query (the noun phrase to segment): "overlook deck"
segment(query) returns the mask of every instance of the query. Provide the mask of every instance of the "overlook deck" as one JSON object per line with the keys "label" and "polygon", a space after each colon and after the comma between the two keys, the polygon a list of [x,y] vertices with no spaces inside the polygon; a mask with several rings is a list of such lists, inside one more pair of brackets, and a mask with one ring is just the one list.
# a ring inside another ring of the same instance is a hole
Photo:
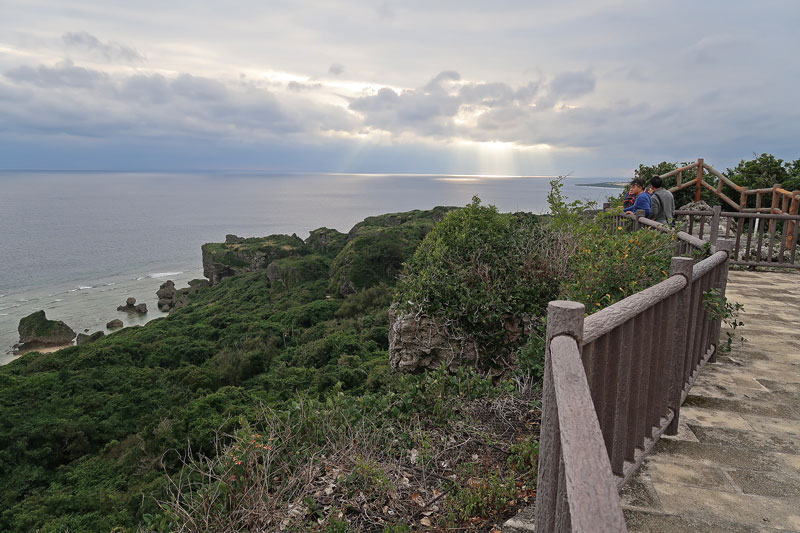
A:
{"label": "overlook deck", "polygon": [[732,531],[800,531],[800,275],[796,272],[760,272],[730,271],[727,293],[728,299],[744,304],[743,327],[736,330],[748,340],[745,344],[735,343],[731,354],[721,354],[715,363],[706,365],[682,406],[679,433],[674,437],[662,437],[635,476],[621,491],[627,527],[631,531]]}

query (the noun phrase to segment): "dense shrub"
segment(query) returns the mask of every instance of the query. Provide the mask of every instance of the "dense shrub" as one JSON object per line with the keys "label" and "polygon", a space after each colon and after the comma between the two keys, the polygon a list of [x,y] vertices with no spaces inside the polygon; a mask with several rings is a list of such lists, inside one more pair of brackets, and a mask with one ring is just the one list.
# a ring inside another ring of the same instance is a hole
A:
{"label": "dense shrub", "polygon": [[540,257],[540,250],[547,246],[537,216],[529,214],[502,214],[493,206],[484,206],[476,196],[466,208],[450,212],[426,237],[410,261],[398,286],[397,299],[400,311],[408,312],[423,311],[448,325],[453,331],[466,334],[477,341],[486,355],[507,351],[506,321],[511,317],[542,316],[548,301],[557,295],[558,283]]}

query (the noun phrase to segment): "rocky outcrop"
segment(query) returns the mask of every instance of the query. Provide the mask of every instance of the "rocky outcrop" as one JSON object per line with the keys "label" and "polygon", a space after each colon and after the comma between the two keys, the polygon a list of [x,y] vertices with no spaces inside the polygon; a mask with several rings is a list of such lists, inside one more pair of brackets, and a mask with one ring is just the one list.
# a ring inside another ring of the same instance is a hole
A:
{"label": "rocky outcrop", "polygon": [[278,260],[271,263],[267,266],[266,274],[270,282],[270,286],[274,288],[281,287],[289,287],[298,283],[323,278],[327,278],[330,270],[330,260],[318,255],[314,254],[300,257],[291,257]]}
{"label": "rocky outcrop", "polygon": [[39,310],[19,320],[18,330],[20,337],[20,344],[36,344],[48,346],[66,344],[71,342],[75,338],[76,334],[73,330],[62,321],[47,320],[44,310]]}
{"label": "rocky outcrop", "polygon": [[103,337],[106,334],[102,331],[98,331],[89,335],[82,333],[78,333],[76,340],[76,345],[81,346],[79,345],[88,344],[94,342]]}
{"label": "rocky outcrop", "polygon": [[311,231],[309,237],[304,242],[308,252],[323,255],[334,256],[340,252],[347,242],[348,235],[333,229],[323,227],[315,230]]}
{"label": "rocky outcrop", "polygon": [[276,235],[260,238],[241,238],[234,235],[227,235],[225,243],[207,243],[202,246],[202,256],[204,275],[212,285],[216,284],[226,277],[245,272],[252,272],[265,267],[275,260],[286,257],[302,255],[306,253],[304,241],[296,236]]}
{"label": "rocky outcrop", "polygon": [[457,334],[434,318],[420,313],[399,313],[395,302],[390,308],[389,313],[390,326],[389,333],[389,357],[392,370],[410,373],[426,370],[433,370],[443,365],[452,371],[461,366],[471,366],[483,372],[498,375],[508,366],[511,353],[527,338],[539,320],[528,316],[517,317],[509,315],[503,319],[504,339],[504,349],[500,353],[486,354],[476,340],[467,335]]}
{"label": "rocky outcrop", "polygon": [[199,288],[211,286],[209,281],[204,279],[196,279],[189,281],[189,287],[176,289],[173,281],[169,280],[162,284],[156,294],[158,298],[158,306],[161,311],[166,312],[185,306],[188,303],[190,294]]}
{"label": "rocky outcrop", "polygon": [[124,324],[123,323],[120,319],[115,319],[110,321],[106,324],[106,328],[111,329],[115,329],[122,328]]}
{"label": "rocky outcrop", "polygon": [[402,270],[403,264],[409,259],[427,234],[453,207],[437,207],[427,211],[418,210],[401,213],[393,213],[367,218],[353,227],[348,234],[347,242],[332,263],[329,290],[343,297],[368,287],[383,283],[393,286]]}
{"label": "rocky outcrop", "polygon": [[410,373],[438,368],[444,364],[451,370],[466,364],[476,367],[480,356],[477,343],[467,337],[454,335],[449,329],[429,316],[398,313],[396,305],[392,305],[389,312],[390,325],[389,338],[389,357],[392,370]]}
{"label": "rocky outcrop", "polygon": [[680,207],[679,210],[696,211],[713,211],[713,208],[704,201],[701,201],[694,202],[690,202]]}
{"label": "rocky outcrop", "polygon": [[143,314],[147,313],[147,308],[145,303],[136,304],[136,299],[132,297],[128,297],[126,301],[126,305],[122,306],[118,306],[117,311],[121,311],[125,312]]}
{"label": "rocky outcrop", "polygon": [[160,286],[156,293],[158,300],[158,306],[159,310],[166,312],[170,310],[174,307],[174,302],[176,291],[174,281],[168,280]]}

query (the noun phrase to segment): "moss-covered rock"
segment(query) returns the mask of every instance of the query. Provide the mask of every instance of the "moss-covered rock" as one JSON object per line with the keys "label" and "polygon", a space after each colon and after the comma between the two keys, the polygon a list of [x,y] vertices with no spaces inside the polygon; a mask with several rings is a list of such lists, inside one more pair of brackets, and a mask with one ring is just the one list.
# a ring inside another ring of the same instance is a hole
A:
{"label": "moss-covered rock", "polygon": [[285,258],[274,261],[268,265],[266,273],[272,287],[288,287],[308,281],[311,281],[328,277],[330,265],[330,260],[320,255],[314,254],[306,256]]}
{"label": "moss-covered rock", "polygon": [[264,238],[248,238],[226,239],[235,242],[215,243],[207,243],[202,246],[202,257],[204,273],[212,285],[220,282],[223,278],[246,272],[252,272],[265,267],[277,259],[306,254],[304,241],[295,235],[272,235]]}
{"label": "moss-covered rock", "polygon": [[26,344],[37,343],[45,345],[56,345],[69,343],[75,338],[76,334],[72,329],[63,322],[47,319],[44,310],[39,310],[21,319],[18,326],[18,330],[20,337],[20,344]]}
{"label": "moss-covered rock", "polygon": [[309,253],[313,253],[330,256],[334,256],[338,254],[346,244],[348,236],[334,229],[322,227],[315,230],[311,231],[309,237],[305,240],[305,244]]}
{"label": "moss-covered rock", "polygon": [[331,269],[330,290],[344,296],[381,283],[393,285],[402,270],[404,262],[410,259],[418,245],[444,215],[455,208],[439,206],[431,210],[420,210],[369,217],[357,224],[349,231],[347,243],[334,260]]}

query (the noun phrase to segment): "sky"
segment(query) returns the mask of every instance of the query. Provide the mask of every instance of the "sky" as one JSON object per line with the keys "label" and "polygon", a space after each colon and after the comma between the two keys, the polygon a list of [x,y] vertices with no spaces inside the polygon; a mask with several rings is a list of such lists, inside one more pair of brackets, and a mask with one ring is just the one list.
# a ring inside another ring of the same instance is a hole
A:
{"label": "sky", "polygon": [[721,171],[764,151],[787,160],[800,159],[800,31],[800,1],[625,1],[621,0],[501,1],[247,1],[0,0],[0,169],[131,170],[231,169],[297,172],[451,173],[458,174],[629,176],[636,165],[703,158]]}

